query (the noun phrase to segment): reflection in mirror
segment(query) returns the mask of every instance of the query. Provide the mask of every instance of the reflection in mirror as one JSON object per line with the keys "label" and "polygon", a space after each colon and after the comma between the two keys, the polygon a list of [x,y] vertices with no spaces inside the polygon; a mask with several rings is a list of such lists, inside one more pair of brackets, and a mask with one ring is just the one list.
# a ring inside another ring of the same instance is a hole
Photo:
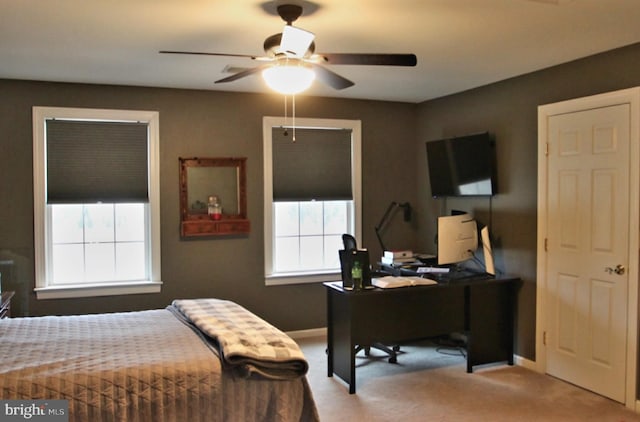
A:
{"label": "reflection in mirror", "polygon": [[180,195],[181,217],[181,236],[204,236],[248,233],[251,225],[247,219],[246,190],[246,158],[180,158]]}
{"label": "reflection in mirror", "polygon": [[235,167],[191,167],[187,169],[187,183],[189,214],[207,214],[208,208],[209,197],[214,196],[218,198],[221,207],[223,215],[239,215],[238,174],[239,169]]}

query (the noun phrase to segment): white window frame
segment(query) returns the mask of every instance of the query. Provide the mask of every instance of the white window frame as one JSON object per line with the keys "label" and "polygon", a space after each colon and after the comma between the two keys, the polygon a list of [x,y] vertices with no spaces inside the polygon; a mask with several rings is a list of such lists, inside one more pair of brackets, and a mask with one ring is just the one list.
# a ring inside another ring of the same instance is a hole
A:
{"label": "white window frame", "polygon": [[[33,108],[33,163],[34,185],[34,235],[35,257],[35,290],[37,299],[47,299],[147,293],[157,293],[161,291],[160,210],[159,148],[159,112],[155,111],[97,109],[81,108],[37,107]],[[54,118],[72,120],[85,120],[131,122],[140,122],[148,124],[149,148],[149,202],[147,207],[150,238],[148,255],[150,259],[150,280],[130,282],[123,281],[117,282],[87,283],[68,285],[50,285],[47,278],[47,265],[50,241],[50,232],[48,228],[51,221],[46,201],[46,139],[45,126],[46,120]]]}
{"label": "white window frame", "polygon": [[[291,127],[290,119],[282,117],[264,116],[263,121],[264,186],[264,244],[265,266],[265,286],[276,285],[315,283],[340,279],[339,271],[308,273],[301,274],[289,273],[284,274],[274,273],[273,267],[274,245],[275,241],[273,231],[274,224],[273,205],[272,135],[272,128]],[[305,129],[343,129],[350,130],[352,135],[352,180],[354,223],[354,237],[361,244],[361,229],[362,225],[361,208],[361,120],[304,118],[295,118],[295,127]]]}

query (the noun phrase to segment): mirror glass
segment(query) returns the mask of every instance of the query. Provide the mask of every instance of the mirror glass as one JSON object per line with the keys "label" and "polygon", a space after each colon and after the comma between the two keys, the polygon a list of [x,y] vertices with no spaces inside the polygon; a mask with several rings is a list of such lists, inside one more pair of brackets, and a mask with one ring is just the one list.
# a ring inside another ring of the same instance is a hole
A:
{"label": "mirror glass", "polygon": [[239,170],[238,167],[223,167],[187,167],[187,197],[189,214],[207,214],[208,197],[212,196],[216,196],[219,200],[222,209],[222,213],[226,215],[235,215],[239,214],[238,174]]}

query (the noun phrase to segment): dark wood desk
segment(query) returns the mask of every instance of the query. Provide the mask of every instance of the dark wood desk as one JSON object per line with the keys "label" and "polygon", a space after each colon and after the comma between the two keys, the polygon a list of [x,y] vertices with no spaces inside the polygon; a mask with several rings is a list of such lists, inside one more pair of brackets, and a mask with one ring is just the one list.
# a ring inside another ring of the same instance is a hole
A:
{"label": "dark wood desk", "polygon": [[348,384],[350,395],[356,392],[355,363],[356,345],[379,343],[395,344],[458,332],[467,334],[467,372],[471,372],[475,365],[506,361],[513,366],[515,291],[519,278],[492,279],[481,279],[452,281],[435,285],[387,289],[374,289],[355,292],[342,289],[342,282],[324,282],[327,294],[328,360],[328,376],[337,375]]}

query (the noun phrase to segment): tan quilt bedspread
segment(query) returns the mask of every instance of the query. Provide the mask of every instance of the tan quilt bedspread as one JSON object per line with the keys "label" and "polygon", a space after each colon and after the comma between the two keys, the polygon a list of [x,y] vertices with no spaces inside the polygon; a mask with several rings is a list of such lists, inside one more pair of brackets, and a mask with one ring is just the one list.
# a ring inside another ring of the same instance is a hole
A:
{"label": "tan quilt bedspread", "polygon": [[232,301],[213,298],[205,299],[190,299],[174,300],[170,308],[175,310],[176,314],[209,338],[219,352],[223,365],[239,376],[248,378],[252,377],[279,380],[295,379],[304,376],[308,370],[308,364],[298,344],[286,334],[251,312]]}
{"label": "tan quilt bedspread", "polygon": [[276,421],[317,420],[317,413],[305,378],[288,381],[258,382],[240,378],[222,369],[220,360],[202,338],[166,309],[135,312],[72,316],[5,319],[0,322],[0,399],[68,399],[71,421]]}

